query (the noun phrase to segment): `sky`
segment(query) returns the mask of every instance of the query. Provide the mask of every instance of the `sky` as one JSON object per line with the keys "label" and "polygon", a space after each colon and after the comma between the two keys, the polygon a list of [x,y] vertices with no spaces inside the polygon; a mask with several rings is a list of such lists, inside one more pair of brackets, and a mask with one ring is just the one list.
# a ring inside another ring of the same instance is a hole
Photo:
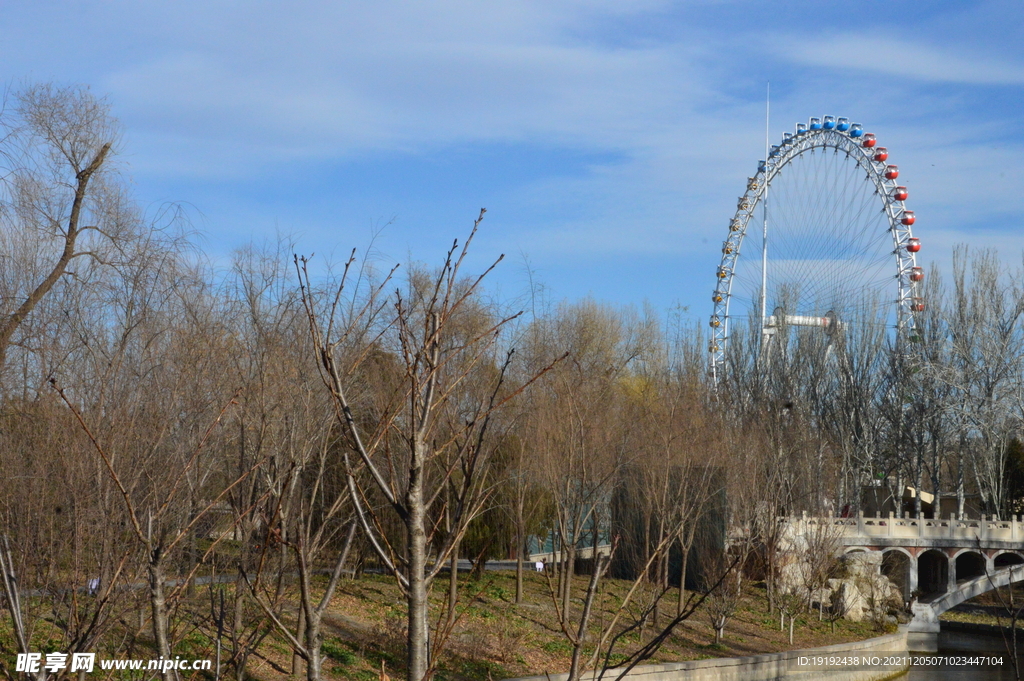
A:
{"label": "sky", "polygon": [[469,264],[476,272],[504,253],[488,287],[504,300],[573,300],[588,296],[617,305],[650,305],[660,313],[682,307],[694,320],[708,317],[722,245],[739,196],[764,155],[766,86],[771,88],[770,138],[775,142],[809,116],[846,116],[878,135],[909,189],[924,260],[947,268],[954,244],[997,248],[1012,268],[1020,265],[1024,240],[1022,177],[1024,78],[1024,3],[1013,1],[844,2],[545,0],[534,2],[242,1],[5,0],[0,6],[0,80],[9,88],[40,81],[85,85],[108,99],[125,130],[120,152],[138,202],[153,216],[169,201],[185,206],[213,262],[226,267],[235,248],[291,236],[299,252],[337,260],[354,247],[379,263],[439,262],[454,239],[464,239],[481,207],[488,209]]}

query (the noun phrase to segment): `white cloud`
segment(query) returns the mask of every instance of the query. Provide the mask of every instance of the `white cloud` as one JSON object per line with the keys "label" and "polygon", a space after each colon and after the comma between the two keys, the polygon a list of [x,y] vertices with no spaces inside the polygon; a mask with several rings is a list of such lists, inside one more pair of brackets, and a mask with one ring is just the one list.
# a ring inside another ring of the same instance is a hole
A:
{"label": "white cloud", "polygon": [[[34,77],[90,82],[112,97],[128,128],[129,160],[144,183],[172,187],[173,199],[194,200],[186,191],[207,182],[210,228],[243,231],[275,219],[335,238],[338,222],[391,217],[391,196],[364,198],[345,193],[308,199],[253,197],[249,185],[286,172],[298,177],[349,161],[407,155],[434,158],[494,143],[545,149],[574,149],[615,159],[565,173],[546,168],[493,191],[507,206],[490,205],[492,222],[501,220],[501,208],[522,207],[523,224],[507,225],[508,240],[551,262],[570,249],[582,258],[700,253],[711,276],[736,198],[763,153],[763,80],[773,80],[772,139],[798,119],[829,113],[854,117],[878,131],[904,172],[923,230],[956,230],[981,215],[1021,216],[1015,157],[1022,148],[1016,108],[977,104],[963,85],[1019,85],[1024,79],[1013,45],[948,41],[957,28],[913,25],[898,34],[877,29],[836,33],[809,12],[769,27],[739,4],[559,0],[507,3],[443,2],[247,3],[226,0],[202,3],[186,1],[170,4],[108,2],[69,12],[0,9],[7,30],[0,54],[8,69],[32,70]],[[423,224],[404,216],[393,230],[399,243]],[[726,7],[738,19],[713,25],[701,16]],[[1002,149],[991,149],[990,138],[1007,139]],[[346,216],[333,209],[338,202],[352,209]],[[616,31],[621,24],[634,27],[628,36]],[[396,182],[394,196],[410,189]],[[391,248],[403,254],[406,241]]]}
{"label": "white cloud", "polygon": [[770,47],[777,56],[801,64],[825,68],[878,73],[887,77],[886,84],[906,85],[910,81],[954,83],[969,85],[1024,85],[1024,64],[975,48],[955,47],[938,47],[900,35],[897,41],[886,31],[877,30],[863,33],[845,33],[815,38],[793,35],[784,36],[771,42]]}
{"label": "white cloud", "polygon": [[[399,40],[392,32],[373,37],[372,31],[356,44],[323,45],[322,35],[309,37],[306,50],[275,52],[279,59],[269,59],[229,32],[221,45],[181,50],[168,47],[147,58],[122,65],[105,75],[102,88],[111,91],[136,137],[154,145],[152,156],[182,157],[172,167],[199,174],[257,172],[265,163],[298,158],[327,158],[382,151],[432,151],[451,144],[515,141],[631,151],[659,142],[691,104],[712,97],[712,90],[701,82],[691,56],[674,45],[617,50],[597,45],[581,45],[562,39],[486,42],[471,34],[462,40]],[[208,150],[229,140],[236,140],[251,150],[249,157],[214,157]]]}

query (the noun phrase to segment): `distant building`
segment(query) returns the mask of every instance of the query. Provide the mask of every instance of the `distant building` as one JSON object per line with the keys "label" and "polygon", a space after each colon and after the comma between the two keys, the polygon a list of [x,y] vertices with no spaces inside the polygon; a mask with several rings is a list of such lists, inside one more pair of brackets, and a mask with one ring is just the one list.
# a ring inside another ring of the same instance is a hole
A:
{"label": "distant building", "polygon": [[[887,516],[890,512],[896,515],[905,515],[913,516],[915,512],[915,502],[918,492],[914,487],[906,486],[898,505],[889,487],[885,486],[862,486],[861,509],[865,516]],[[957,493],[940,493],[937,506],[935,495],[921,490],[920,494],[922,514],[926,517],[933,518],[937,509],[940,518],[947,518],[952,514],[957,514],[959,503]],[[977,518],[984,512],[979,494],[966,494],[964,498],[964,513],[966,517]]]}
{"label": "distant building", "polygon": [[609,505],[607,501],[601,501],[580,509],[579,517],[585,518],[583,525],[575,532],[575,536],[566,537],[564,542],[557,528],[542,536],[532,536],[527,538],[527,556],[528,561],[554,563],[563,560],[561,552],[564,546],[574,546],[576,562],[575,572],[588,573],[596,544],[598,554],[605,555],[610,551],[611,537],[610,532]]}
{"label": "distant building", "polygon": [[[660,527],[675,524],[671,510],[664,519],[646,501],[647,492],[644,483],[644,471],[638,466],[628,466],[623,468],[613,494],[611,505],[611,534],[618,537],[618,544],[610,570],[610,576],[625,579],[635,579],[643,568],[647,558],[657,545]],[[702,510],[691,522],[695,523],[695,537],[686,559],[686,588],[699,588],[705,563],[702,557],[708,551],[723,551],[726,546],[726,530],[728,510],[725,486],[725,471],[719,467],[697,471],[674,467],[669,470],[669,502],[675,495],[677,503],[686,503],[687,497],[692,498],[693,489],[689,495],[683,491],[686,485],[698,480],[711,487],[709,499]],[[678,541],[673,541],[668,554],[668,578],[670,584],[678,584],[683,564],[682,550]]]}

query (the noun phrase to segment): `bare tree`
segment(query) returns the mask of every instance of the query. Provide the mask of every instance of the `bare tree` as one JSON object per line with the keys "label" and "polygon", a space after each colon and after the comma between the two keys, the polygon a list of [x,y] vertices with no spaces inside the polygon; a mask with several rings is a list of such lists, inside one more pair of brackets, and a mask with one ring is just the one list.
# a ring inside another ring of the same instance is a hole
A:
{"label": "bare tree", "polygon": [[807,592],[807,608],[813,606],[813,599],[817,594],[819,606],[819,621],[824,617],[824,592],[830,579],[836,575],[839,565],[838,556],[841,551],[841,529],[824,518],[813,519],[812,524],[805,525],[804,542],[799,560],[803,563],[802,581]]}
{"label": "bare tree", "polygon": [[[144,221],[112,164],[120,132],[106,102],[80,87],[28,86],[10,96],[0,116],[0,252],[0,397],[5,425],[0,470],[21,484],[8,487],[0,497],[2,531],[19,550],[22,571],[35,561],[31,580],[21,583],[38,595],[24,599],[26,617],[17,617],[30,633],[35,619],[44,618],[61,634],[63,649],[73,653],[93,649],[131,605],[129,591],[114,586],[116,582],[129,583],[138,573],[138,548],[120,541],[125,516],[112,494],[113,485],[71,417],[46,386],[47,379],[58,376],[72,387],[77,410],[101,415],[106,433],[128,425],[113,407],[123,400],[136,404],[131,385],[146,358],[167,349],[164,320],[176,281],[185,274],[183,250],[170,250],[158,229]],[[30,524],[18,520],[33,504],[41,504]],[[31,451],[46,452],[46,456],[24,458]],[[139,340],[144,337],[149,350],[140,352]]]}
{"label": "bare tree", "polygon": [[[184,497],[189,475],[199,464],[203,450],[209,443],[224,413],[233,403],[232,398],[204,431],[197,433],[188,452],[178,466],[162,467],[163,476],[153,475],[158,471],[138,464],[153,461],[155,455],[166,454],[164,437],[179,424],[165,424],[162,430],[156,429],[144,444],[134,437],[114,442],[112,447],[103,444],[80,410],[66,392],[53,381],[54,387],[82,429],[101,461],[122,502],[132,537],[143,552],[147,577],[153,640],[156,652],[165,659],[172,657],[172,634],[170,616],[174,603],[185,592],[185,585],[200,566],[200,561],[188,566],[186,578],[167,593],[167,571],[174,553],[188,541],[199,522],[222,501],[232,488],[250,474],[251,470],[212,493],[209,501],[197,512],[183,513]],[[124,454],[141,444],[148,451],[138,459]],[[163,677],[168,680],[174,677],[170,670],[162,670]],[[187,438],[181,445],[190,444]]]}
{"label": "bare tree", "polygon": [[705,577],[706,582],[701,589],[708,594],[704,607],[704,613],[714,632],[714,644],[721,644],[726,625],[735,612],[742,594],[742,583],[739,579],[727,581],[722,588],[714,588],[714,584],[723,572],[728,572],[728,560],[723,552],[719,551],[712,554],[706,552],[705,557],[707,561]]}
{"label": "bare tree", "polygon": [[[304,310],[287,272],[285,255],[290,245],[285,239],[265,247],[250,246],[237,252],[232,273],[222,297],[230,303],[224,315],[240,347],[230,357],[240,382],[239,407],[235,414],[236,447],[233,469],[242,473],[257,462],[266,462],[256,474],[234,488],[228,497],[236,520],[235,536],[238,540],[237,575],[229,627],[232,651],[229,660],[241,680],[246,663],[272,628],[265,626],[268,620],[293,647],[292,674],[300,675],[303,660],[310,678],[321,678],[322,620],[334,594],[355,533],[348,490],[336,463],[338,438],[329,401],[324,396],[316,366],[312,360]],[[293,622],[287,617],[291,595],[286,586],[298,575],[297,616]],[[315,593],[313,577],[326,566],[332,577],[323,595]]]}
{"label": "bare tree", "polygon": [[[555,352],[568,351],[568,358],[554,370],[552,379],[531,393],[531,417],[525,421],[524,441],[537,450],[534,457],[541,469],[554,508],[549,561],[545,570],[556,621],[573,650],[568,678],[577,679],[587,668],[595,669],[603,656],[606,669],[613,650],[627,633],[641,631],[651,622],[669,586],[668,551],[684,535],[692,542],[716,483],[714,455],[701,447],[716,440],[705,407],[691,382],[692,375],[668,365],[664,338],[652,317],[619,312],[588,302],[560,307],[553,315],[535,321],[530,333],[530,350],[538,365]],[[625,661],[630,665],[651,657],[678,624],[694,613],[694,600],[703,601],[705,595],[690,594],[664,628],[655,623],[653,638]],[[602,580],[609,571],[631,582],[621,596],[601,592]],[[595,634],[593,613],[599,596],[604,611]],[[577,580],[577,570],[590,574]]]}
{"label": "bare tree", "polygon": [[[411,273],[409,292],[384,296],[380,286],[361,299],[342,299],[348,292],[351,259],[334,294],[323,305],[317,296],[304,259],[296,259],[305,306],[323,380],[334,403],[337,422],[346,439],[343,454],[349,490],[361,528],[381,560],[396,577],[408,605],[408,680],[419,681],[427,677],[445,640],[443,633],[431,645],[427,592],[461,538],[469,522],[482,511],[488,494],[483,483],[490,456],[489,428],[496,411],[524,388],[527,382],[511,388],[506,385],[513,352],[499,353],[498,343],[502,329],[514,316],[474,315],[480,282],[493,266],[476,278],[464,281],[461,268],[484,212],[482,210],[464,246],[453,245],[440,269],[434,275]],[[359,413],[350,396],[353,372],[376,350],[393,353],[402,378],[385,406],[377,414]],[[396,546],[384,531],[385,515],[367,502],[374,494],[384,501],[384,509],[398,517],[405,533]],[[448,532],[440,533],[436,518],[448,518]],[[360,467],[365,468],[366,478],[359,476]]]}
{"label": "bare tree", "polygon": [[550,519],[551,507],[550,496],[544,488],[538,472],[537,462],[533,458],[537,452],[536,448],[528,446],[521,436],[510,440],[511,460],[506,480],[501,493],[506,499],[505,508],[513,523],[516,561],[516,581],[515,604],[522,604],[524,596],[524,566],[531,537],[547,534],[546,522]]}
{"label": "bare tree", "polygon": [[0,160],[3,170],[0,185],[0,244],[7,257],[0,259],[0,367],[4,366],[9,347],[31,313],[67,273],[71,263],[82,257],[98,262],[107,262],[136,230],[138,220],[108,168],[119,132],[106,103],[85,89],[41,84],[16,92],[10,106],[0,114]]}
{"label": "bare tree", "polygon": [[991,512],[1002,512],[1004,468],[1004,453],[1009,439],[1018,427],[1019,420],[1011,410],[1016,383],[1019,379],[1024,336],[1021,325],[1024,308],[1024,299],[1017,276],[1007,277],[1004,269],[991,252],[980,252],[969,261],[967,248],[961,248],[954,252],[954,275],[953,308],[950,315],[950,331],[952,338],[952,358],[958,374],[955,379],[961,412],[971,432],[968,463],[978,488]]}

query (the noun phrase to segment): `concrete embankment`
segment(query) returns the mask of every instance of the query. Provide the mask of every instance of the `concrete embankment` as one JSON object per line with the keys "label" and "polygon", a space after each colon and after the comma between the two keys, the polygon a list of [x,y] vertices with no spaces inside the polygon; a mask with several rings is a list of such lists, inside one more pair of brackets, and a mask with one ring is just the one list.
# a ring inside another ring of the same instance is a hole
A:
{"label": "concrete embankment", "polygon": [[[863,641],[833,645],[819,648],[734,658],[722,658],[638,666],[625,676],[616,670],[608,670],[602,678],[606,681],[765,681],[827,679],[831,681],[878,681],[895,677],[909,668],[904,662],[907,652],[907,633],[902,627],[899,632]],[[512,681],[566,681],[568,674],[554,674],[507,680]],[[589,672],[583,675],[584,681],[594,681],[598,675]]]}

